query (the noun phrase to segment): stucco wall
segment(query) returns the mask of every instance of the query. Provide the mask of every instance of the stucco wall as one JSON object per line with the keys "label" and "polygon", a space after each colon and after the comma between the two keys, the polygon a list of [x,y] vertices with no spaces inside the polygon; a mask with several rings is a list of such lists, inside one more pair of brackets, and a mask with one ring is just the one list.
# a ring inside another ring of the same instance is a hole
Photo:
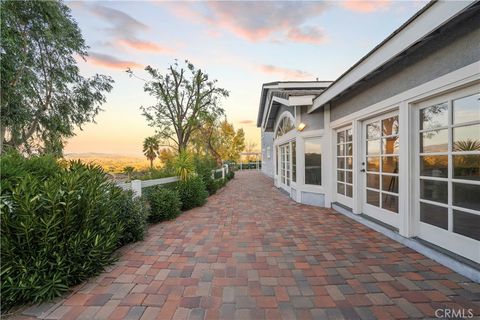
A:
{"label": "stucco wall", "polygon": [[300,118],[301,122],[305,123],[306,127],[304,131],[316,130],[323,129],[324,127],[324,115],[323,108],[318,109],[314,112],[310,114],[307,113],[307,106],[303,106],[301,107],[300,108]]}
{"label": "stucco wall", "polygon": [[[261,140],[262,162],[262,169],[261,169],[263,173],[272,178],[273,178],[274,174],[274,163],[273,161],[274,157],[273,134],[273,132],[262,132]],[[270,158],[268,158],[268,156],[267,151],[269,147],[270,151]]]}
{"label": "stucco wall", "polygon": [[393,65],[351,92],[331,103],[331,121],[335,120],[388,98],[463,67],[480,60],[480,19],[474,16],[461,22],[423,45],[409,56]]}

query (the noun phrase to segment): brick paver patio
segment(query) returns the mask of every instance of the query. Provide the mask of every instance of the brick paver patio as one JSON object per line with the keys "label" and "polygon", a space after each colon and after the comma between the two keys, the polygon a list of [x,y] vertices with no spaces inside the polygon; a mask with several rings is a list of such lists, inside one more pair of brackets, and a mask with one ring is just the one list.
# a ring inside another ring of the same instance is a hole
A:
{"label": "brick paver patio", "polygon": [[22,318],[33,316],[58,319],[253,319],[403,319],[435,317],[434,309],[474,309],[475,315],[480,315],[480,286],[427,258],[332,210],[312,207],[295,203],[272,186],[272,181],[257,172],[241,172],[218,194],[211,197],[205,206],[185,213],[174,221],[158,224],[151,227],[145,241],[125,247],[118,263],[99,276],[76,288],[76,292],[64,299],[24,310]]}

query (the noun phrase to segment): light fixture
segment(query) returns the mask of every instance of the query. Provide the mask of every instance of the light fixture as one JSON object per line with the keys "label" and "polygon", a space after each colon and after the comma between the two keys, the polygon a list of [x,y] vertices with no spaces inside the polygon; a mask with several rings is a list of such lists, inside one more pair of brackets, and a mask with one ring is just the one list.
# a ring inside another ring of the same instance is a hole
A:
{"label": "light fixture", "polygon": [[306,124],[302,122],[302,123],[299,124],[297,130],[299,131],[303,131],[305,129],[306,125]]}

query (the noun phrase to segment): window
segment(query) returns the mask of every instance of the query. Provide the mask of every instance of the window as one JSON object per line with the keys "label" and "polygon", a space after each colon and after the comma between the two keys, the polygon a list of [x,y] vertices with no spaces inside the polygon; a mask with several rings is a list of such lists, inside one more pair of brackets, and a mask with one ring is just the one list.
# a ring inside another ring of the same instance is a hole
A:
{"label": "window", "polygon": [[337,161],[337,193],[343,195],[347,197],[352,198],[353,194],[353,170],[352,172],[353,164],[353,143],[352,128],[348,129],[344,129],[340,131],[337,131],[337,143],[336,147],[337,149],[336,153]]}
{"label": "window", "polygon": [[282,136],[295,128],[295,126],[292,120],[289,116],[284,116],[280,121],[275,136],[275,138],[281,137]]}
{"label": "window", "polygon": [[453,99],[446,98],[443,102],[426,106],[420,110],[419,155],[419,173],[420,221],[473,239],[480,240],[480,231],[478,227],[480,220],[480,161],[480,93]]}
{"label": "window", "polygon": [[321,185],[321,140],[317,138],[315,139],[306,139],[305,142],[305,184],[317,185]]}

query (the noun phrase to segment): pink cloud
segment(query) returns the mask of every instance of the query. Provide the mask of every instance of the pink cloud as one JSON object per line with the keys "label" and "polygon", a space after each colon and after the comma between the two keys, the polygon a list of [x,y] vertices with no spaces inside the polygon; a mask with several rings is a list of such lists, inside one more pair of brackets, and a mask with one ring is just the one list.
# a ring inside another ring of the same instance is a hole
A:
{"label": "pink cloud", "polygon": [[136,69],[137,68],[142,68],[143,66],[135,62],[126,60],[122,60],[110,55],[97,53],[93,52],[89,52],[89,55],[86,57],[87,63],[107,68],[121,70],[125,70],[128,68]]}
{"label": "pink cloud", "polygon": [[284,80],[304,80],[313,79],[314,77],[313,75],[305,71],[294,69],[285,68],[272,65],[263,65],[258,68],[262,73],[274,75],[279,76]]}
{"label": "pink cloud", "polygon": [[242,120],[238,122],[241,124],[248,125],[254,124],[254,121],[252,120]]}
{"label": "pink cloud", "polygon": [[319,44],[319,40],[313,40],[314,35],[319,35],[320,28],[308,25],[310,20],[319,16],[330,6],[327,2],[299,2],[277,1],[236,1],[231,2],[213,1],[197,3],[159,3],[165,6],[175,14],[187,20],[208,25],[213,28],[215,33],[222,32],[227,32],[252,42],[271,40],[278,41],[286,40],[298,42]]}
{"label": "pink cloud", "polygon": [[388,8],[390,5],[390,0],[362,1],[364,0],[344,0],[341,4],[343,7],[349,10],[357,12],[365,13],[369,13]]}
{"label": "pink cloud", "polygon": [[295,42],[300,42],[314,44],[322,44],[326,42],[327,38],[322,29],[318,27],[307,27],[301,28],[293,27],[287,34],[288,39]]}
{"label": "pink cloud", "polygon": [[140,40],[132,39],[120,39],[119,41],[118,39],[118,44],[140,51],[148,51],[160,53],[165,53],[173,51],[169,48],[163,47],[153,42]]}

